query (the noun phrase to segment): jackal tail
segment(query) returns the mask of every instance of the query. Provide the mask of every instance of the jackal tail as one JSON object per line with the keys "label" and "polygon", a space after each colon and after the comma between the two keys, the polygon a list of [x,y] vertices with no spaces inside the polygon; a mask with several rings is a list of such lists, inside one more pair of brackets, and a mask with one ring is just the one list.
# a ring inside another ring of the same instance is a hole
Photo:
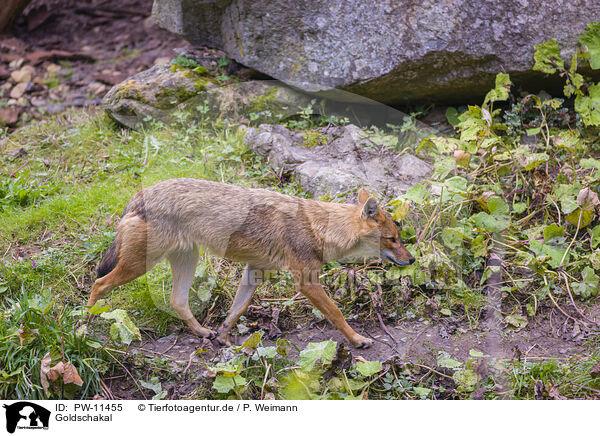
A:
{"label": "jackal tail", "polygon": [[103,277],[110,273],[116,266],[118,262],[119,246],[118,240],[119,239],[115,238],[108,250],[104,254],[98,267],[97,274],[97,278]]}

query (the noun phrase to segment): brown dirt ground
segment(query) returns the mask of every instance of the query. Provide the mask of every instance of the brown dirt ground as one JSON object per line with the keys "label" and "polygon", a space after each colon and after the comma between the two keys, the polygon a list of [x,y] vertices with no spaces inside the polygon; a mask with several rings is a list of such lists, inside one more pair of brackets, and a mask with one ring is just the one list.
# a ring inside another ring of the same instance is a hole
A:
{"label": "brown dirt ground", "polygon": [[[567,318],[555,309],[547,308],[524,328],[518,331],[510,327],[500,326],[498,330],[490,329],[484,321],[477,327],[471,329],[463,323],[455,323],[452,318],[439,320],[403,321],[397,324],[386,325],[384,330],[380,325],[372,323],[364,324],[350,323],[355,330],[374,339],[374,345],[367,349],[353,349],[339,332],[324,320],[310,323],[294,331],[283,331],[281,336],[302,349],[309,343],[330,340],[345,344],[355,359],[360,357],[371,360],[419,363],[435,367],[436,358],[440,351],[445,351],[455,358],[464,361],[469,357],[469,351],[473,349],[482,352],[492,358],[525,358],[532,360],[547,358],[566,359],[586,351],[586,338],[598,334],[598,327],[581,325]],[[163,388],[169,391],[169,398],[176,399],[184,397],[198,387],[209,374],[206,368],[206,362],[222,360],[224,349],[208,340],[195,337],[184,327],[174,327],[173,332],[161,338],[155,338],[145,335],[142,343],[133,343],[129,350],[132,355],[141,355],[166,362],[168,372],[180,380],[163,383]],[[120,371],[104,379],[114,398],[129,398],[142,399],[144,394],[137,388],[128,375]],[[600,323],[600,302],[584,308],[587,317]],[[233,338],[239,345],[251,332]],[[298,355],[292,347],[291,360]],[[265,344],[270,345],[274,340],[266,339]],[[205,350],[200,354],[196,353],[200,349]],[[247,318],[252,323],[252,316]]]}

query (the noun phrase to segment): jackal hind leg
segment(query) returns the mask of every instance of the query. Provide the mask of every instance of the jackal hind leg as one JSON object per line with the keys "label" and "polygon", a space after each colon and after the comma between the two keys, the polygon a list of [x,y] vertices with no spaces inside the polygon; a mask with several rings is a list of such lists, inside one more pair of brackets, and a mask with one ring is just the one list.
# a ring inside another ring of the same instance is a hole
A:
{"label": "jackal hind leg", "polygon": [[170,305],[178,315],[192,331],[195,334],[202,337],[214,338],[215,332],[202,326],[195,318],[190,309],[189,304],[189,291],[193,281],[196,267],[199,257],[199,252],[197,248],[187,251],[174,253],[168,256],[172,271],[172,292],[170,298]]}
{"label": "jackal hind leg", "polygon": [[245,313],[249,305],[255,290],[261,282],[258,276],[260,276],[261,271],[250,266],[249,264],[244,269],[243,275],[241,280],[232,305],[224,322],[218,331],[217,339],[219,343],[230,346],[231,342],[229,333],[232,328],[237,322],[241,315]]}
{"label": "jackal hind leg", "polygon": [[358,348],[367,348],[372,344],[372,340],[364,337],[355,332],[348,324],[344,318],[341,311],[329,297],[323,288],[320,284],[312,283],[305,284],[297,282],[297,289],[310,300],[313,305],[351,342],[351,344]]}
{"label": "jackal hind leg", "polygon": [[161,253],[151,249],[148,245],[146,235],[146,224],[140,219],[135,217],[128,220],[128,231],[124,232],[120,245],[117,264],[114,269],[104,276],[99,278],[94,282],[87,305],[89,307],[93,306],[98,300],[106,297],[111,290],[117,287],[132,281],[143,275],[155,265],[160,257]]}

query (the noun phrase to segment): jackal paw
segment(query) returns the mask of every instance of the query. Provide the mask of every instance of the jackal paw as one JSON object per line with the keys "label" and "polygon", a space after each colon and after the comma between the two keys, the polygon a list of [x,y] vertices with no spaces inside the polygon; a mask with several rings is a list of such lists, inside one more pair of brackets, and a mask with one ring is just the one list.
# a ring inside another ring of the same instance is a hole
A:
{"label": "jackal paw", "polygon": [[215,340],[222,346],[226,346],[228,347],[232,345],[229,334],[226,335],[220,334],[216,336]]}
{"label": "jackal paw", "polygon": [[353,341],[352,339],[352,344],[357,348],[368,348],[372,345],[373,341],[371,339],[360,336],[356,337]]}

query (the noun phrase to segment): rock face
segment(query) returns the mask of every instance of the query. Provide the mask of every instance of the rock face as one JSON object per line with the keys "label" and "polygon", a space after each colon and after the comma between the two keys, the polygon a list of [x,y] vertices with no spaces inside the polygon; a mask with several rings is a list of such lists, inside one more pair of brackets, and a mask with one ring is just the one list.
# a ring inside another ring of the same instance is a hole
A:
{"label": "rock face", "polygon": [[189,69],[167,64],[155,66],[139,73],[112,88],[104,97],[103,102],[106,111],[111,118],[127,127],[134,128],[149,117],[153,119],[169,122],[182,111],[201,117],[242,121],[251,118],[264,122],[275,122],[288,115],[298,113],[298,108],[308,104],[310,99],[303,94],[294,91],[274,81],[250,81],[223,85],[209,76]]}
{"label": "rock face", "polygon": [[586,29],[586,23],[600,20],[600,0],[419,0],[391,0],[377,1],[355,0],[324,1],[316,0],[213,0],[199,1],[177,0],[154,0],[153,18],[162,27],[184,37],[193,43],[217,47],[239,62],[306,91],[326,91],[339,88],[389,104],[410,101],[459,101],[482,96],[493,84],[494,74],[506,71],[517,84],[539,86],[540,74],[530,71],[533,64],[533,45],[556,38],[567,60],[577,44],[577,36]]}
{"label": "rock face", "polygon": [[400,156],[371,142],[365,132],[355,125],[325,128],[321,130],[321,145],[310,146],[310,139],[300,133],[293,132],[281,125],[262,125],[258,129],[248,128],[245,135],[245,144],[255,153],[268,158],[269,165],[278,173],[285,171],[292,172],[304,190],[316,198],[326,194],[333,196],[350,192],[360,187],[370,188],[374,192],[378,192],[388,199],[402,194],[410,187],[430,174],[431,166],[413,155],[405,154]]}

